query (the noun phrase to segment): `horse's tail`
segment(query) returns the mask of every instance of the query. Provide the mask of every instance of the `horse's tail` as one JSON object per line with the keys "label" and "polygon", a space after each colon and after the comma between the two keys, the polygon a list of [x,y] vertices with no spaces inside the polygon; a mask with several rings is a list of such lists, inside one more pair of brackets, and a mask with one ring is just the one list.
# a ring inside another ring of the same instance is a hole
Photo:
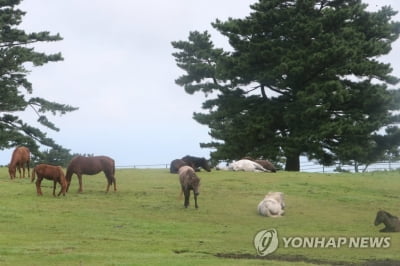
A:
{"label": "horse's tail", "polygon": [[112,163],[113,171],[113,175],[115,175],[115,162],[113,159]]}
{"label": "horse's tail", "polygon": [[32,170],[31,182],[34,182],[35,178],[35,174],[36,170],[34,167]]}
{"label": "horse's tail", "polygon": [[115,178],[115,162],[116,161],[112,160],[112,175],[113,179],[112,177],[112,183],[114,183],[114,185],[116,181]]}

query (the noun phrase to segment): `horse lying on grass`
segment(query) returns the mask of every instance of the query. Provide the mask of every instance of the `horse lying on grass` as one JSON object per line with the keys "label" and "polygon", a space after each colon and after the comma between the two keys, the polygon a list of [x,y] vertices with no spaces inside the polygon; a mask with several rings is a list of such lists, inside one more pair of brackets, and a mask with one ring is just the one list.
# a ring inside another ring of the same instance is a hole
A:
{"label": "horse lying on grass", "polygon": [[229,170],[238,171],[258,172],[269,172],[269,171],[256,162],[247,159],[243,159],[238,161],[237,161],[230,164],[228,167]]}
{"label": "horse lying on grass", "polygon": [[107,193],[111,185],[114,184],[114,191],[116,191],[115,168],[115,164],[114,160],[109,157],[105,156],[93,156],[94,157],[75,156],[71,161],[67,168],[66,178],[68,183],[67,188],[67,193],[71,182],[72,175],[75,174],[77,175],[79,183],[79,188],[78,192],[82,192],[82,174],[90,175],[94,175],[102,171],[103,171],[107,179],[108,183],[106,190]]}
{"label": "horse lying on grass", "polygon": [[197,199],[197,197],[199,194],[200,179],[199,179],[194,170],[194,169],[189,166],[182,166],[181,168],[180,166],[178,173],[181,186],[181,190],[185,197],[184,204],[185,209],[189,206],[190,190],[193,190],[194,195],[195,207],[196,208],[198,208]]}
{"label": "horse lying on grass", "polygon": [[28,148],[23,146],[21,146],[16,148],[13,152],[10,164],[8,165],[9,171],[10,179],[14,179],[16,174],[16,170],[18,169],[19,174],[19,178],[21,178],[21,168],[22,166],[23,173],[22,177],[25,178],[25,165],[27,166],[28,172],[28,177],[29,179],[30,171],[29,165],[30,161],[30,152]]}
{"label": "horse lying on grass", "polygon": [[394,216],[387,212],[382,210],[381,210],[377,212],[376,218],[374,223],[375,225],[376,226],[382,223],[385,225],[385,228],[381,229],[380,232],[400,232],[400,221],[398,217]]}
{"label": "horse lying on grass", "polygon": [[285,204],[282,192],[269,192],[265,197],[259,204],[258,207],[258,211],[260,215],[271,217],[279,217],[283,215],[284,215]]}
{"label": "horse lying on grass", "polygon": [[31,182],[34,182],[35,178],[35,175],[37,175],[37,179],[36,184],[37,194],[41,196],[43,194],[41,190],[41,183],[43,179],[43,178],[54,181],[53,190],[53,196],[55,196],[56,183],[58,182],[60,184],[61,188],[60,192],[58,193],[58,197],[62,193],[64,197],[66,192],[67,186],[67,182],[63,171],[61,167],[59,166],[55,166],[44,164],[40,164],[35,167],[34,168],[32,172]]}
{"label": "horse lying on grass", "polygon": [[264,168],[267,170],[268,170],[275,173],[276,171],[276,169],[274,165],[270,162],[268,160],[254,159],[251,157],[245,157],[241,159],[245,159],[253,161],[259,164]]}

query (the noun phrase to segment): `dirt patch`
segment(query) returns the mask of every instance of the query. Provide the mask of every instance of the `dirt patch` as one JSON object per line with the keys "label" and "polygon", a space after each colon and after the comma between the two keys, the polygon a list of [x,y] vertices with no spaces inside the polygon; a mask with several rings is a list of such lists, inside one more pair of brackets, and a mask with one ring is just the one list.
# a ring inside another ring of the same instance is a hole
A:
{"label": "dirt patch", "polygon": [[240,259],[252,259],[273,261],[273,260],[277,261],[296,262],[302,262],[314,264],[319,265],[338,265],[361,266],[396,266],[400,265],[400,261],[392,260],[386,259],[388,260],[368,260],[362,263],[353,263],[337,261],[324,260],[308,258],[304,256],[298,255],[277,255],[271,254],[265,257],[249,254],[244,254],[222,253],[218,253],[214,255],[221,258]]}
{"label": "dirt patch", "polygon": [[[387,259],[383,260],[367,260],[361,263],[354,263],[341,261],[337,261],[317,259],[308,258],[304,256],[300,255],[277,255],[271,254],[267,256],[260,256],[251,254],[229,253],[221,253],[213,254],[206,252],[199,252],[201,253],[215,256],[219,258],[238,259],[238,260],[243,259],[266,260],[271,261],[297,262],[303,262],[318,265],[330,265],[334,266],[336,265],[359,266],[400,266],[400,261]],[[190,253],[192,251],[185,249],[180,250],[172,250],[176,254]]]}

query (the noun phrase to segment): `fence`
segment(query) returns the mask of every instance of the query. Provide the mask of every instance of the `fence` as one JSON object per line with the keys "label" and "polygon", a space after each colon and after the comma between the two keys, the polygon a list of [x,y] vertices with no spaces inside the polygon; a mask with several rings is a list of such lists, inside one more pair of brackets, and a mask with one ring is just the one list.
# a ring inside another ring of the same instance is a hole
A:
{"label": "fence", "polygon": [[165,168],[169,168],[170,163],[165,163],[163,164],[146,164],[138,165],[140,164],[124,165],[116,166],[117,169],[145,169],[149,168],[150,169]]}
{"label": "fence", "polygon": [[[329,173],[335,173],[339,171],[337,170],[351,172],[355,172],[354,166],[348,165],[338,164],[331,166],[325,166],[314,163],[310,161],[301,162],[301,172],[306,172]],[[396,170],[400,169],[400,161],[394,161],[396,162],[388,161],[383,161],[372,164],[367,167],[366,172],[377,171],[387,171]],[[169,169],[170,163],[159,163],[157,164],[143,164],[121,165],[115,167],[118,169]],[[359,171],[362,172],[365,166],[359,166]]]}
{"label": "fence", "polygon": [[[350,172],[355,172],[355,167],[351,165],[336,164],[332,166],[325,166],[321,165],[311,162],[305,162],[301,164],[301,172],[310,172],[331,173],[343,171]],[[389,171],[396,170],[400,169],[400,161],[394,161],[396,162],[388,161],[379,162],[369,165],[365,170],[365,172],[380,171]],[[363,172],[366,165],[361,165],[357,168],[359,172]]]}

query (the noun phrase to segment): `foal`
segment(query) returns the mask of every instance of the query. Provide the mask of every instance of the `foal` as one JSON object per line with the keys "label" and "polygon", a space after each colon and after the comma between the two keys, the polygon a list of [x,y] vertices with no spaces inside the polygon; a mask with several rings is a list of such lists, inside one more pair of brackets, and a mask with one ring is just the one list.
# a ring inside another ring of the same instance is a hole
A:
{"label": "foal", "polygon": [[59,197],[61,193],[65,196],[67,186],[67,182],[63,171],[61,167],[59,166],[55,166],[44,164],[39,164],[33,169],[32,174],[31,181],[34,182],[35,178],[35,174],[37,174],[37,179],[36,184],[37,194],[41,196],[43,194],[41,190],[41,183],[43,179],[43,178],[54,181],[53,182],[53,196],[55,196],[56,183],[58,182],[61,186],[61,190],[58,194]]}
{"label": "foal", "polygon": [[374,223],[375,225],[376,226],[382,223],[385,225],[385,228],[381,229],[380,232],[400,232],[400,221],[398,217],[394,216],[387,212],[382,210],[381,210],[377,212],[376,218]]}
{"label": "foal", "polygon": [[184,207],[187,208],[189,204],[190,190],[193,190],[195,203],[195,208],[198,208],[197,199],[198,194],[199,196],[199,190],[200,180],[196,174],[193,168],[189,166],[181,166],[178,171],[181,187],[183,193],[185,198],[184,203]]}

